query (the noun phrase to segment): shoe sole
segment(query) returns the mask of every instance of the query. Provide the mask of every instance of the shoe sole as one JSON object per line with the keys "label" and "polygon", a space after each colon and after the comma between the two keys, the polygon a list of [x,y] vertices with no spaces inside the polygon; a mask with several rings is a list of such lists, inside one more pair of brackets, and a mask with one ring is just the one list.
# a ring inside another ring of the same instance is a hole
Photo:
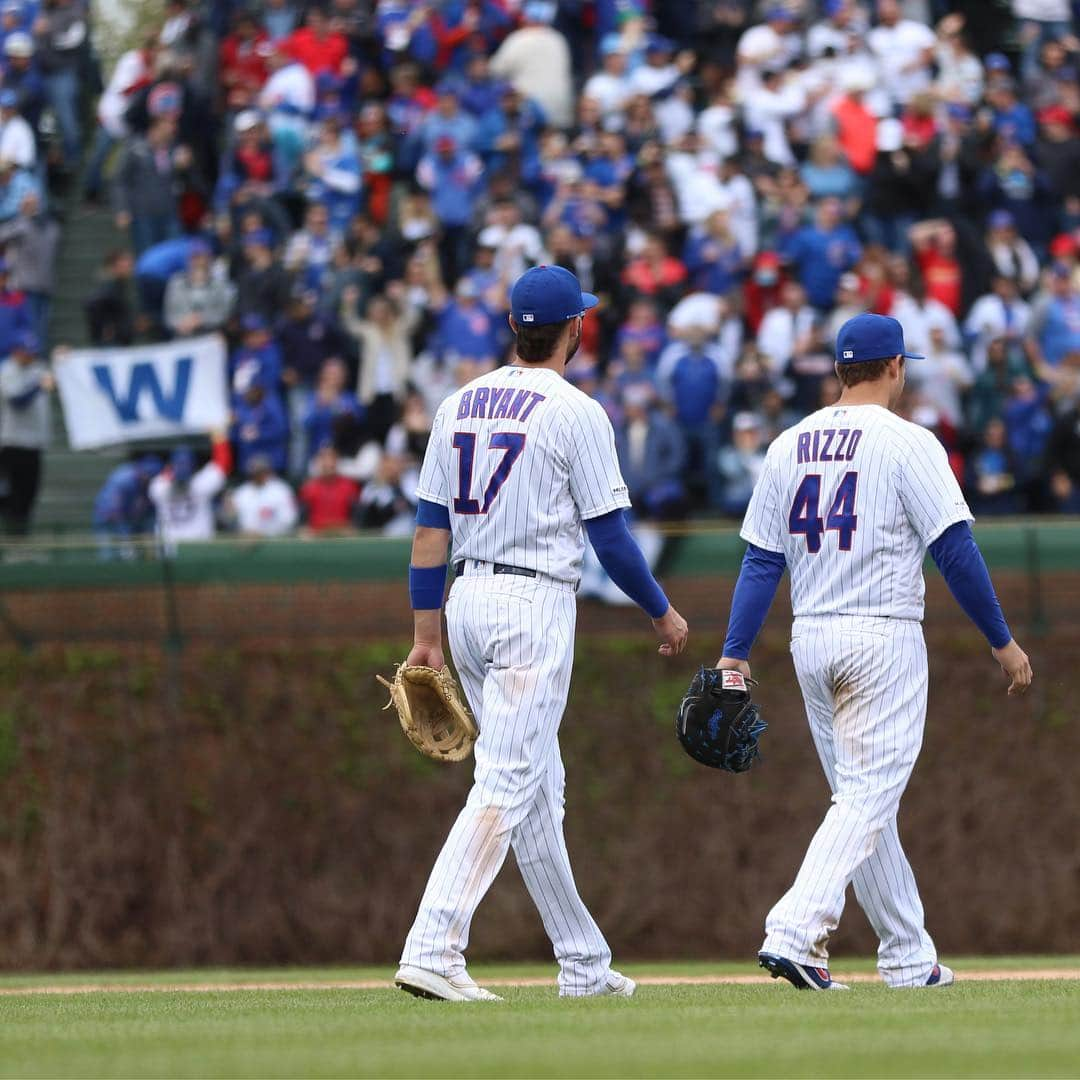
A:
{"label": "shoe sole", "polygon": [[397,988],[419,999],[434,1001],[447,1001],[450,1000],[423,988],[401,980],[395,980],[395,984]]}
{"label": "shoe sole", "polygon": [[471,1003],[488,1000],[501,1001],[497,996],[474,998],[459,990],[448,980],[422,969],[407,967],[398,971],[394,980],[396,986],[412,996],[425,1000],[434,1000],[455,1003]]}
{"label": "shoe sole", "polygon": [[839,990],[848,990],[847,985],[833,982],[829,987],[819,987],[806,977],[801,974],[800,966],[791,961],[787,961],[799,973],[794,978],[778,957],[759,955],[758,960],[761,967],[768,971],[773,979],[782,978],[798,990],[812,990],[816,991]]}

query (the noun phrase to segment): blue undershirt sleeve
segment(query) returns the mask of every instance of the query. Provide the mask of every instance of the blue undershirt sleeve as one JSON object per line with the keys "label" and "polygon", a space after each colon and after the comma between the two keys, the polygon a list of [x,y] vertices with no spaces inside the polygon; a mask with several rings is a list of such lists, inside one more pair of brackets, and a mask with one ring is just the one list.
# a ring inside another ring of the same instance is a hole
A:
{"label": "blue undershirt sleeve", "polygon": [[1007,645],[1012,637],[991,581],[987,567],[973,535],[970,524],[965,521],[951,525],[929,548],[930,554],[960,607],[984,635],[994,649]]}
{"label": "blue undershirt sleeve", "polygon": [[584,521],[585,530],[601,564],[614,583],[653,619],[663,617],[669,606],[668,599],[653,576],[639,547],[629,530],[623,509],[619,509]]}
{"label": "blue undershirt sleeve", "polygon": [[750,543],[746,550],[734,591],[723,653],[724,657],[747,660],[753,644],[761,629],[786,566],[786,560],[782,553],[765,550]]}
{"label": "blue undershirt sleeve", "polygon": [[419,526],[444,529],[450,531],[451,527],[448,507],[429,500],[420,499],[417,507],[416,522]]}

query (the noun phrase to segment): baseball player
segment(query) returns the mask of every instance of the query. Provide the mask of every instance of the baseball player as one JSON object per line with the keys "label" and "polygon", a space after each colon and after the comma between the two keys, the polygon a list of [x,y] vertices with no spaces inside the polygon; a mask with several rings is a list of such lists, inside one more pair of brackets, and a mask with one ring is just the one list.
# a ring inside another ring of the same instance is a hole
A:
{"label": "baseball player", "polygon": [[624,521],[629,496],[617,462],[612,428],[603,408],[562,377],[580,342],[584,312],[598,302],[571,273],[556,266],[540,266],[526,272],[512,288],[510,325],[517,338],[514,362],[472,381],[447,399],[437,412],[421,473],[417,525],[409,574],[416,642],[406,662],[440,669],[444,662],[440,618],[452,539],[455,580],[445,607],[450,649],[479,728],[473,789],[438,856],[403,951],[396,984],[415,995],[448,1000],[494,1000],[466,972],[464,955],[473,916],[511,847],[559,962],[558,988],[562,996],[633,995],[635,982],[612,969],[610,948],[576,890],[563,833],[564,770],[557,735],[570,684],[576,615],[575,597],[584,552],[583,526],[610,577],[651,616],[665,656],[677,655],[684,647],[688,628],[652,576]]}
{"label": "baseball player", "polygon": [[900,843],[895,817],[922,742],[927,698],[927,658],[921,627],[924,604],[923,559],[928,548],[960,606],[989,640],[994,657],[1009,678],[1008,694],[1024,692],[1033,677],[1028,658],[1011,636],[970,527],[972,517],[938,440],[929,432],[893,414],[904,387],[905,361],[924,359],[905,352],[901,324],[885,316],[864,313],[843,324],[836,341],[836,371],[843,388],[839,401],[782,433],[770,447],[740,531],[748,545],[734,594],[723,656],[715,666],[749,673],[748,657],[785,567],[790,568],[793,615],[791,650],[815,745],[833,794],[831,806],[810,845],[793,885],[768,914],[759,962],[771,973],[807,990],[847,989],[829,978],[827,943],[840,918],[849,881],[880,940],[877,968],[891,987],[946,986],[954,974],[938,961],[911,868]]}

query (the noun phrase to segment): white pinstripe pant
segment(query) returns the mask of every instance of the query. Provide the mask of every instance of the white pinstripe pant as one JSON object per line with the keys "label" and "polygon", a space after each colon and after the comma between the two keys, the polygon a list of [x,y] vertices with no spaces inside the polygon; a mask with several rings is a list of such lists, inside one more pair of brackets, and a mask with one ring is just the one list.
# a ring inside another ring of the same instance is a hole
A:
{"label": "white pinstripe pant", "polygon": [[480,729],[475,751],[474,786],[437,859],[403,950],[402,962],[451,977],[463,971],[472,917],[512,847],[526,886],[539,911],[560,967],[559,992],[570,997],[594,993],[605,987],[612,959],[609,946],[576,890],[563,833],[565,775],[557,738],[571,679],[577,604],[572,588],[516,576],[467,576],[454,582],[447,604],[447,621],[452,657]]}
{"label": "white pinstripe pant", "polygon": [[883,979],[891,986],[923,985],[936,962],[936,950],[924,927],[924,911],[912,870],[900,844],[895,816],[922,744],[927,698],[927,660],[921,625],[916,621],[847,616],[795,619],[791,649],[815,744],[833,795],[832,804],[811,842],[794,884],[767,915],[764,950],[810,965],[827,967],[829,934],[838,926],[848,882],[880,940],[878,967]]}

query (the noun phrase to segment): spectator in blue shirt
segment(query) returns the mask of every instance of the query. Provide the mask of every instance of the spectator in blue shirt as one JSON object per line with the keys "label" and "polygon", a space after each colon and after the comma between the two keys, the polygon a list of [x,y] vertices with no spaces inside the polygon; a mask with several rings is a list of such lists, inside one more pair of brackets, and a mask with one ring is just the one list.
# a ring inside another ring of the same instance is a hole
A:
{"label": "spectator in blue shirt", "polygon": [[0,256],[0,358],[7,357],[12,351],[16,341],[33,329],[33,322],[29,304],[24,291],[9,288],[10,267],[7,261]]}
{"label": "spectator in blue shirt", "polygon": [[706,334],[698,329],[684,332],[684,340],[676,340],[665,348],[658,362],[657,377],[662,397],[672,406],[675,420],[681,429],[688,447],[688,477],[691,483],[699,487],[704,483],[707,462],[715,452],[718,442],[718,422],[722,419],[731,385],[725,377],[725,358],[719,346],[707,343]]}
{"label": "spectator in blue shirt", "polygon": [[480,115],[476,149],[483,157],[489,171],[496,172],[508,170],[527,181],[536,176],[539,170],[539,137],[545,122],[543,111],[535,102],[524,98],[510,83],[495,84],[499,95],[486,112]]}
{"label": "spectator in blue shirt", "polygon": [[345,364],[340,359],[330,358],[323,364],[316,387],[310,395],[302,423],[306,439],[306,465],[320,448],[327,444],[338,446],[342,425],[348,425],[357,430],[364,418],[364,410],[354,395],[346,390],[348,372]]}
{"label": "spectator in blue shirt", "polygon": [[436,140],[434,152],[425,154],[417,168],[416,178],[420,185],[430,193],[434,212],[442,227],[440,246],[444,277],[454,282],[465,266],[468,255],[469,230],[475,214],[476,202],[482,188],[483,166],[478,156],[464,149],[448,134]]}
{"label": "spectator in blue shirt", "polygon": [[362,181],[360,160],[355,139],[351,134],[346,138],[342,133],[338,116],[324,118],[319,128],[318,138],[314,146],[304,157],[304,165],[307,178],[307,197],[310,203],[319,203],[327,208],[331,232],[336,236],[344,235],[352,218],[360,210]]}
{"label": "spectator in blue shirt", "polygon": [[134,550],[129,541],[134,536],[150,532],[153,525],[153,507],[148,494],[149,483],[161,469],[161,462],[153,455],[146,455],[134,461],[125,463],[112,470],[95,497],[92,514],[92,526],[99,543],[99,552],[102,558],[133,558]]}
{"label": "spectator in blue shirt", "polygon": [[995,131],[1007,141],[1017,143],[1026,148],[1032,147],[1036,141],[1037,131],[1035,118],[1030,108],[1017,99],[1015,80],[1008,76],[995,78],[987,87],[986,98],[993,111],[993,122]]}
{"label": "spectator in blue shirt", "polygon": [[705,223],[692,231],[687,241],[683,259],[697,290],[725,297],[741,282],[745,265],[745,258],[731,229],[728,212],[724,210],[716,210],[706,219]]}
{"label": "spectator in blue shirt", "polygon": [[437,98],[436,108],[427,114],[420,123],[416,133],[419,143],[419,152],[421,156],[435,152],[439,141],[448,137],[456,146],[468,151],[474,149],[477,144],[479,133],[477,121],[461,107],[457,81],[451,78],[445,78],[436,86]]}
{"label": "spectator in blue shirt", "polygon": [[623,415],[615,430],[617,455],[635,510],[645,517],[664,520],[680,516],[685,507],[686,491],[683,478],[687,457],[686,442],[678,426],[656,406],[655,390],[645,384],[637,384],[623,394]]}
{"label": "spectator in blue shirt", "polygon": [[817,206],[814,224],[799,229],[781,240],[780,247],[781,256],[792,265],[813,306],[824,312],[832,309],[840,277],[857,263],[861,255],[861,246],[853,229],[843,221],[841,203],[837,198],[825,198]]}
{"label": "spectator in blue shirt", "polygon": [[271,334],[269,325],[262,315],[250,313],[243,317],[241,324],[243,339],[241,347],[234,352],[231,360],[232,382],[234,392],[243,393],[254,381],[276,392],[281,386],[283,373],[283,363],[281,351]]}
{"label": "spectator in blue shirt", "polygon": [[454,299],[448,302],[439,315],[436,333],[438,349],[444,360],[454,366],[464,364],[477,375],[495,366],[500,352],[497,326],[495,318],[479,299],[475,285],[470,279],[464,278],[458,283]]}
{"label": "spectator in blue shirt", "polygon": [[284,473],[287,466],[289,429],[284,407],[278,394],[271,388],[256,379],[241,393],[234,395],[231,440],[235,448],[237,471],[242,474],[247,472],[251,459],[259,455],[267,455],[275,472]]}
{"label": "spectator in blue shirt", "polygon": [[1044,470],[1044,455],[1053,427],[1053,420],[1047,404],[1048,392],[1046,388],[1038,386],[1028,377],[1014,379],[1011,395],[1003,410],[1003,416],[1018,485],[1026,491],[1029,511],[1044,509],[1041,505],[1045,481]]}
{"label": "spectator in blue shirt", "polygon": [[1037,368],[1044,377],[1052,377],[1050,369],[1057,369],[1067,354],[1080,352],[1080,293],[1073,287],[1071,267],[1063,261],[1054,264],[1049,277],[1049,287],[1045,295],[1037,300],[1033,309],[1031,327],[1031,344]]}
{"label": "spectator in blue shirt", "polygon": [[0,223],[10,221],[19,215],[24,201],[29,194],[41,199],[41,189],[37,180],[29,171],[16,167],[13,161],[0,159]]}

